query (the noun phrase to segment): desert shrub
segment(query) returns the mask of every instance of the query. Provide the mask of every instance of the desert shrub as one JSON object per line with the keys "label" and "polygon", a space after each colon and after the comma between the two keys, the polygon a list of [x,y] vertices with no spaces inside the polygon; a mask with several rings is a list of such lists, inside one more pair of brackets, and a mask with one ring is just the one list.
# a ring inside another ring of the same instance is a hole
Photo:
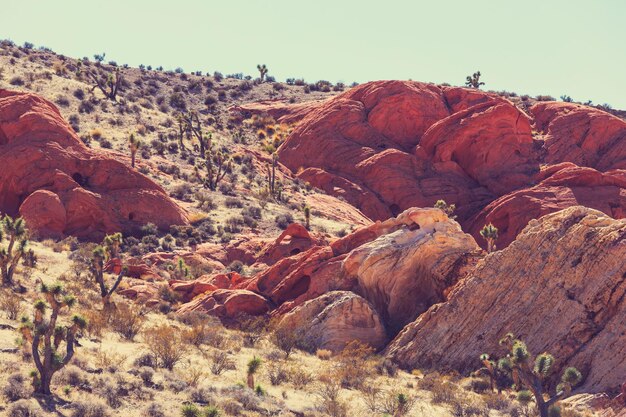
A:
{"label": "desert shrub", "polygon": [[26,381],[24,375],[17,373],[9,376],[6,384],[2,390],[3,395],[8,401],[13,402],[22,399],[28,398],[30,394],[28,389],[25,384]]}
{"label": "desert shrub", "polygon": [[232,197],[228,197],[225,201],[225,206],[229,208],[243,208],[244,205],[242,200],[238,198]]}
{"label": "desert shrub", "polygon": [[242,261],[236,260],[235,260],[228,265],[228,270],[236,272],[240,274],[244,271],[245,266]]}
{"label": "desert shrub", "polygon": [[319,359],[324,360],[328,360],[332,358],[332,352],[331,350],[323,349],[317,349],[316,351],[316,355]]}
{"label": "desert shrub", "polygon": [[155,356],[149,353],[145,353],[137,357],[133,363],[134,367],[145,367],[156,368],[157,364]]}
{"label": "desert shrub", "polygon": [[123,365],[125,361],[125,357],[119,353],[108,350],[98,349],[94,354],[94,359],[97,366],[109,372],[113,373],[117,372],[118,368]]}
{"label": "desert shrub", "polygon": [[203,409],[203,417],[219,417],[221,414],[220,409],[213,405],[209,405]]}
{"label": "desert shrub", "polygon": [[145,322],[145,314],[139,307],[131,305],[127,303],[121,303],[116,306],[116,309],[111,316],[111,328],[125,339],[131,341],[133,341],[135,337],[141,330]]}
{"label": "desert shrub", "polygon": [[196,388],[191,390],[188,396],[192,402],[202,404],[214,404],[215,400],[214,394],[216,390],[213,388],[205,387]]}
{"label": "desert shrub", "polygon": [[289,374],[287,369],[282,362],[274,361],[276,362],[269,362],[266,367],[268,379],[270,380],[271,385],[276,386],[288,381],[289,379]]}
{"label": "desert shrub", "polygon": [[275,221],[276,225],[280,228],[285,230],[288,226],[294,222],[293,215],[292,217],[291,213],[287,213],[285,214],[281,214],[277,216],[276,215]]}
{"label": "desert shrub", "polygon": [[155,402],[152,402],[143,410],[142,415],[144,417],[166,417],[166,415],[162,407],[159,403]]}
{"label": "desert shrub", "polygon": [[181,416],[184,417],[200,417],[200,409],[194,404],[186,404],[182,407],[181,412]]}
{"label": "desert shrub", "polygon": [[14,86],[23,86],[25,83],[23,78],[19,76],[15,76],[10,79],[9,83]]}
{"label": "desert shrub", "polygon": [[193,201],[193,197],[194,193],[190,185],[186,183],[184,183],[175,186],[170,193],[171,196],[180,200],[184,201],[189,202]]}
{"label": "desert shrub", "polygon": [[6,317],[10,320],[17,320],[22,310],[21,298],[16,294],[9,290],[0,290],[0,309],[5,313]]}
{"label": "desert shrub", "polygon": [[84,113],[89,114],[93,112],[95,108],[94,104],[89,100],[82,100],[79,105],[78,109],[79,113]]}
{"label": "desert shrub", "polygon": [[216,351],[211,354],[211,372],[215,375],[219,375],[227,370],[232,370],[236,369],[235,361],[224,351]]}
{"label": "desert shrub", "polygon": [[157,359],[157,364],[162,367],[171,371],[177,363],[187,354],[187,346],[181,330],[177,328],[163,324],[146,330],[144,333],[144,339],[150,351]]}
{"label": "desert shrub", "polygon": [[510,410],[512,408],[512,404],[510,400],[506,397],[500,394],[491,392],[483,396],[486,406],[490,409],[502,411],[506,410]]}
{"label": "desert shrub", "polygon": [[97,128],[90,130],[89,134],[92,139],[99,141],[102,137],[102,131],[99,129]]}
{"label": "desert shrub", "polygon": [[87,378],[85,372],[77,366],[73,365],[68,365],[58,374],[57,378],[64,384],[74,387],[78,387],[87,382]]}
{"label": "desert shrub", "polygon": [[[22,399],[12,404],[8,409],[8,416],[15,417],[42,417],[43,415],[41,408],[36,402],[26,400]],[[89,417],[88,415],[84,417]]]}
{"label": "desert shrub", "polygon": [[242,215],[251,217],[252,218],[256,220],[260,220],[262,217],[262,210],[260,207],[256,206],[246,206],[242,211]]}
{"label": "desert shrub", "polygon": [[242,406],[236,401],[231,399],[225,401],[222,405],[223,410],[229,415],[236,416],[242,414],[243,410]]}
{"label": "desert shrub", "polygon": [[78,88],[73,91],[73,96],[78,99],[82,101],[85,97],[85,93],[83,89],[82,88]]}
{"label": "desert shrub", "polygon": [[81,401],[73,404],[74,409],[71,415],[73,417],[109,417],[111,414],[107,406],[101,403],[93,401]]}
{"label": "desert shrub", "polygon": [[457,396],[458,387],[450,381],[438,380],[434,381],[431,389],[432,395],[432,402],[436,404],[449,404],[455,401]]}
{"label": "desert shrub", "polygon": [[340,379],[342,386],[349,388],[358,388],[367,382],[367,379],[371,377],[373,373],[373,369],[369,360],[375,350],[368,345],[356,340],[354,340],[346,345],[340,354],[336,358],[338,362],[336,372],[337,377]]}
{"label": "desert shrub", "polygon": [[58,95],[55,100],[55,103],[62,107],[68,107],[70,103],[68,98],[67,97],[62,95]]}
{"label": "desert shrub", "polygon": [[153,384],[154,369],[148,366],[142,366],[138,371],[138,375],[146,386],[152,386]]}
{"label": "desert shrub", "polygon": [[472,379],[470,382],[470,389],[475,392],[479,393],[483,393],[491,390],[491,386],[490,382],[484,379]]}
{"label": "desert shrub", "polygon": [[288,380],[293,384],[295,388],[300,390],[305,388],[310,385],[313,381],[313,375],[301,366],[296,365],[291,367],[288,371]]}
{"label": "desert shrub", "polygon": [[331,417],[347,417],[348,413],[348,407],[346,403],[340,399],[341,384],[334,375],[322,375],[319,380],[319,385],[316,391],[320,399],[320,402],[318,406],[319,410]]}

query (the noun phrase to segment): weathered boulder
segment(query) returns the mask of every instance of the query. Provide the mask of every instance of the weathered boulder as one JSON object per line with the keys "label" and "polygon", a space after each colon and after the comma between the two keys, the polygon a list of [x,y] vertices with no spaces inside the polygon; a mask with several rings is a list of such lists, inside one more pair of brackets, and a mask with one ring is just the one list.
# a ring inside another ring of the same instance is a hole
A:
{"label": "weathered boulder", "polygon": [[386,354],[406,368],[430,368],[472,371],[479,367],[478,356],[485,352],[502,355],[498,342],[509,331],[525,340],[534,355],[547,350],[555,355],[557,368],[576,366],[582,371],[585,378],[581,389],[586,392],[598,392],[622,385],[626,369],[626,332],[624,321],[626,314],[626,220],[615,220],[598,211],[580,206],[574,206],[532,221],[506,249],[490,254],[454,288],[447,301],[435,305],[406,327],[388,346]]}
{"label": "weathered boulder", "polygon": [[456,283],[468,267],[473,266],[480,255],[481,250],[472,237],[462,231],[459,224],[449,219],[440,209],[429,209],[409,209],[396,218],[388,221],[386,233],[375,239],[352,250],[343,261],[343,269],[346,276],[356,277],[358,284],[358,292],[371,303],[379,313],[386,324],[392,336],[432,305],[444,300],[444,290]]}
{"label": "weathered boulder", "polygon": [[177,312],[182,314],[194,311],[201,311],[225,319],[233,319],[242,314],[256,316],[269,312],[272,307],[270,302],[262,296],[251,291],[243,290],[220,289],[201,295],[186,303],[181,305]]}
{"label": "weathered boulder", "polygon": [[172,201],[161,187],[123,162],[129,158],[122,155],[93,150],[84,145],[65,121],[53,104],[35,95],[0,90],[0,167],[0,211],[14,216],[20,214],[30,220],[30,229],[43,236],[72,235],[89,239],[100,239],[107,233],[122,231],[126,233],[136,232],[142,225],[151,222],[164,229],[174,224],[184,224],[188,221],[185,211]]}
{"label": "weathered boulder", "polygon": [[377,350],[383,347],[387,340],[385,328],[378,314],[366,300],[352,292],[346,291],[331,291],[321,296],[305,302],[282,317],[279,326],[299,332],[298,338],[308,350],[326,349],[336,352],[341,352],[347,343],[356,340],[369,345]]}

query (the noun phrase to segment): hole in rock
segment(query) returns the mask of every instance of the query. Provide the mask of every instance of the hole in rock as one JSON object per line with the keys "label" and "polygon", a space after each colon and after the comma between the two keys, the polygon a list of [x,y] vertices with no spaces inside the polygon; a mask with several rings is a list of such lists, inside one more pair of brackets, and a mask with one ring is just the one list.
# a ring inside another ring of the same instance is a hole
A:
{"label": "hole in rock", "polygon": [[393,216],[396,216],[401,213],[400,207],[396,204],[393,204],[389,206],[389,208]]}
{"label": "hole in rock", "polygon": [[133,220],[135,219],[135,213],[131,212],[130,214],[129,212],[128,219],[132,221]]}
{"label": "hole in rock", "polygon": [[290,255],[296,255],[300,253],[302,251],[298,248],[293,248],[295,249],[291,250]]}
{"label": "hole in rock", "polygon": [[72,173],[72,178],[76,183],[82,187],[86,187],[87,185],[87,179],[81,174],[77,172],[73,174]]}

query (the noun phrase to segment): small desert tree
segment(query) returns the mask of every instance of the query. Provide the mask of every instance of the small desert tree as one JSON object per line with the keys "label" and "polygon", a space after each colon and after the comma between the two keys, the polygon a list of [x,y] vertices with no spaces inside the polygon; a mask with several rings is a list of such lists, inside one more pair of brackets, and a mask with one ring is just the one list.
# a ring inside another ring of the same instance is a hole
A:
{"label": "small desert tree", "polygon": [[92,85],[91,91],[98,89],[101,91],[106,98],[117,103],[117,96],[120,90],[123,81],[123,77],[118,67],[112,73],[108,73],[102,69],[98,70],[94,70],[88,69],[84,72],[91,81]]}
{"label": "small desert tree", "polygon": [[534,360],[525,343],[508,333],[500,342],[500,343],[508,348],[511,368],[511,374],[516,386],[525,388],[531,392],[534,397],[540,416],[544,417],[560,415],[557,402],[571,395],[572,389],[582,381],[582,376],[578,369],[571,367],[566,368],[561,375],[561,382],[557,385],[555,394],[546,399],[548,392],[547,388],[550,384],[550,378],[554,370],[553,368],[555,359],[552,355],[546,352],[537,355]]}
{"label": "small desert tree", "polygon": [[478,71],[469,76],[466,77],[466,83],[465,83],[467,87],[476,88],[476,89],[481,88],[479,87],[485,84],[485,83],[480,81],[481,74],[480,71]]}
{"label": "small desert tree", "polygon": [[497,248],[495,243],[498,238],[498,230],[493,224],[489,223],[489,224],[484,226],[482,230],[481,229],[480,234],[486,241],[488,246],[487,249],[488,253],[492,252]]}
{"label": "small desert tree", "polygon": [[136,138],[134,134],[131,134],[129,138],[128,144],[131,155],[131,164],[132,168],[135,168],[136,155],[138,151],[141,147],[142,145],[142,141]]}
{"label": "small desert tree", "polygon": [[265,64],[260,64],[258,65],[257,66],[257,70],[258,70],[260,74],[260,78],[261,82],[263,82],[268,72],[268,69]]}
{"label": "small desert tree", "polygon": [[195,137],[198,141],[198,146],[194,145],[194,147],[200,154],[204,156],[207,150],[211,148],[212,135],[210,132],[204,133],[202,127],[198,113],[194,111],[190,111],[187,113],[180,113],[177,117],[179,125],[179,142],[181,149],[185,149],[183,143],[183,137],[186,132],[188,138]]}
{"label": "small desert tree", "polygon": [[454,215],[454,211],[456,210],[456,205],[454,204],[447,204],[445,200],[438,200],[433,207],[439,209],[445,213],[450,219],[456,219],[457,215]]}
{"label": "small desert tree", "polygon": [[247,367],[247,384],[250,389],[254,389],[255,387],[255,383],[254,376],[260,367],[262,363],[261,359],[255,356],[255,357],[248,362]]}
{"label": "small desert tree", "polygon": [[267,164],[267,171],[268,189],[271,196],[276,199],[280,201],[282,198],[282,186],[280,182],[276,178],[276,170],[278,163],[278,157],[276,153],[273,152],[271,162]]}
{"label": "small desert tree", "polygon": [[[105,310],[110,306],[110,298],[122,281],[125,271],[119,258],[119,253],[123,238],[121,233],[117,233],[105,236],[103,244],[98,246],[93,250],[92,255],[91,273],[95,281],[99,288]],[[105,271],[111,268],[117,277],[112,286],[108,287],[105,281]]]}
{"label": "small desert tree", "polygon": [[480,356],[480,362],[484,365],[476,373],[476,375],[485,375],[489,377],[491,390],[497,389],[499,393],[503,390],[511,387],[513,382],[510,376],[512,368],[511,367],[511,363],[509,358],[502,358],[498,360],[492,360],[488,354],[484,354]]}
{"label": "small desert tree", "polygon": [[307,230],[310,230],[310,224],[311,210],[309,206],[305,206],[303,210],[305,218],[305,225]]}
{"label": "small desert tree", "polygon": [[[49,285],[43,284],[40,289],[45,300],[41,299],[34,303],[34,321],[23,320],[20,330],[25,343],[30,342],[32,349],[32,355],[36,368],[32,375],[34,388],[36,393],[46,395],[51,395],[50,385],[54,374],[68,364],[73,357],[76,334],[79,330],[85,328],[86,322],[84,318],[78,315],[73,316],[68,324],[64,325],[57,324],[62,309],[70,309],[75,303],[75,298],[65,292],[60,284]],[[45,315],[47,310],[50,310],[50,316],[46,320]],[[61,348],[64,344],[64,353],[61,353]]]}
{"label": "small desert tree", "polygon": [[204,187],[214,191],[216,190],[219,183],[231,169],[232,164],[229,157],[223,152],[214,150],[210,147],[204,154],[204,167],[207,173],[203,176],[201,172],[202,166],[195,166],[195,173],[197,177],[204,186]]}
{"label": "small desert tree", "polygon": [[5,238],[8,242],[7,247],[0,247],[0,268],[2,275],[2,281],[3,285],[12,285],[14,273],[20,261],[27,251],[26,249],[28,244],[26,224],[22,218],[18,218],[14,219],[7,215],[0,221],[0,246]]}

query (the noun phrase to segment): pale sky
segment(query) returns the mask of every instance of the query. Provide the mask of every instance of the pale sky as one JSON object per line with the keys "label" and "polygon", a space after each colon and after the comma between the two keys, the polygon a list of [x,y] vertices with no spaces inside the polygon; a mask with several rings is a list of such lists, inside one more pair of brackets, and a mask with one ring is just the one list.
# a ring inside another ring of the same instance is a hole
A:
{"label": "pale sky", "polygon": [[322,0],[308,1],[286,0],[166,0],[0,0],[0,38],[8,38],[19,44],[28,41],[72,57],[92,56],[106,51],[106,58],[122,64],[163,66],[167,69],[181,67],[188,71],[256,74],[256,64],[267,64],[270,74],[282,81],[289,77],[304,78],[310,82],[322,79],[349,83],[383,79],[409,79],[461,85],[470,73],[480,69],[486,89],[515,91],[519,94],[547,94],[557,97],[566,94],[579,101],[593,100],[595,104],[609,103],[615,108],[626,109],[626,0],[430,0]]}

